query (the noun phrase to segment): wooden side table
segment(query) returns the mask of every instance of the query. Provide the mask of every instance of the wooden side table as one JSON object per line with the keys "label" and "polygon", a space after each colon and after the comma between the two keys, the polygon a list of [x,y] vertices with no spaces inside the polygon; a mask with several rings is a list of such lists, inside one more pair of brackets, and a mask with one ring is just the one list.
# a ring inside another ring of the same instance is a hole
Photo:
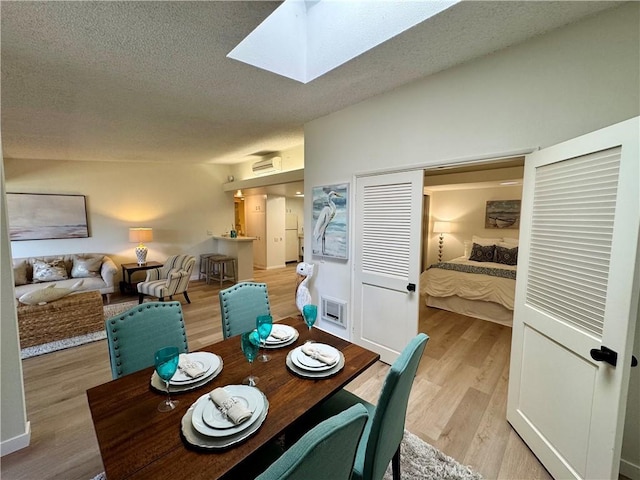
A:
{"label": "wooden side table", "polygon": [[155,261],[150,261],[143,265],[140,265],[136,263],[126,263],[121,265],[122,269],[123,280],[120,283],[120,293],[132,293],[137,294],[136,282],[132,282],[131,279],[132,274],[139,271],[143,271],[164,266],[163,264]]}

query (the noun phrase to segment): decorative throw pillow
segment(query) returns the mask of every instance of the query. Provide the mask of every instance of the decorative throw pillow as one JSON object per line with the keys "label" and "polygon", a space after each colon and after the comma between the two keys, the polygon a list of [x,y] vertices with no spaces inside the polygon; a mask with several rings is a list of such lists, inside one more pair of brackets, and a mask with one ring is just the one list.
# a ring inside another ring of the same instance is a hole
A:
{"label": "decorative throw pillow", "polygon": [[52,281],[58,281],[68,279],[67,270],[66,272],[65,264],[63,259],[59,259],[48,262],[41,260],[35,260],[33,264],[33,283],[47,282]]}
{"label": "decorative throw pillow", "polygon": [[472,247],[471,256],[470,254],[469,260],[480,262],[493,262],[495,253],[495,245],[490,245],[484,246],[474,243]]}
{"label": "decorative throw pillow", "polygon": [[497,244],[503,240],[500,238],[485,238],[474,235],[472,237],[472,242],[479,245],[484,246],[496,245]]}
{"label": "decorative throw pillow", "polygon": [[75,278],[100,277],[100,271],[103,260],[103,256],[92,257],[74,256],[73,261],[73,266],[71,272],[71,277]]}
{"label": "decorative throw pillow", "polygon": [[509,265],[517,265],[518,247],[512,248],[507,248],[500,246],[496,246],[496,262],[499,263]]}
{"label": "decorative throw pillow", "polygon": [[27,276],[27,265],[25,261],[20,261],[16,266],[15,264],[13,268],[14,276],[14,280],[15,286],[24,285],[28,283]]}

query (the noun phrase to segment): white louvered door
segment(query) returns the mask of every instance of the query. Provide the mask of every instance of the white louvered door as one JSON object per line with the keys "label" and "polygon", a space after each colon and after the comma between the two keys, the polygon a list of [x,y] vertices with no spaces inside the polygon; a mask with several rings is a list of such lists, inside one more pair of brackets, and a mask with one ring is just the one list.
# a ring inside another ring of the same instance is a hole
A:
{"label": "white louvered door", "polygon": [[[638,248],[640,215],[639,122],[636,118],[534,153],[526,157],[513,333],[507,419],[555,478],[601,479],[618,478],[618,473],[634,331],[638,309]],[[616,366],[595,358],[605,347],[618,353]]]}
{"label": "white louvered door", "polygon": [[354,342],[376,352],[385,363],[392,363],[410,340],[417,334],[419,298],[418,285],[420,270],[420,247],[423,186],[423,171],[414,171],[357,178],[356,192],[354,286]]}

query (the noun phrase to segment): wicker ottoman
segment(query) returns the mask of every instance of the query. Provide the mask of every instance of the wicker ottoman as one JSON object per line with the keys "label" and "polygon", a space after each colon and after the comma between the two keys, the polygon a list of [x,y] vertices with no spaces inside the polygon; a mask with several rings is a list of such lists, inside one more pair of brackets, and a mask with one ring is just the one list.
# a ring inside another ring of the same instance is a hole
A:
{"label": "wicker ottoman", "polygon": [[104,329],[103,302],[100,293],[95,291],[74,294],[44,305],[27,305],[18,303],[17,311],[21,348],[47,343],[99,331]]}

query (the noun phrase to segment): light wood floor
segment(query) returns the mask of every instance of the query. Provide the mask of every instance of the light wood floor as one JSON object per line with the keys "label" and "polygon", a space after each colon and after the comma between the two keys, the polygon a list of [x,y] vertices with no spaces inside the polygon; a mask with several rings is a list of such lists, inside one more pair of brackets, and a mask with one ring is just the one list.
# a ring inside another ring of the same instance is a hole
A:
{"label": "light wood floor", "polygon": [[[407,429],[461,462],[469,465],[488,479],[546,479],[551,478],[505,420],[507,383],[511,332],[507,327],[451,313],[423,307],[421,311],[420,329],[430,336],[412,391],[406,425]],[[31,446],[3,457],[0,464],[2,480],[26,479],[33,480],[63,479],[68,480],[87,480],[103,470],[85,394],[86,389],[111,380],[107,348],[104,340],[23,361],[27,414],[32,430]],[[221,339],[220,314],[218,300],[219,287],[199,281],[190,283],[189,293],[192,304],[182,302],[190,349],[194,350]],[[284,269],[255,272],[255,279],[267,283],[274,319],[297,314],[294,300],[295,266]],[[350,390],[375,404],[388,367],[379,362],[349,386]],[[112,302],[129,301],[135,297],[114,296]]]}

